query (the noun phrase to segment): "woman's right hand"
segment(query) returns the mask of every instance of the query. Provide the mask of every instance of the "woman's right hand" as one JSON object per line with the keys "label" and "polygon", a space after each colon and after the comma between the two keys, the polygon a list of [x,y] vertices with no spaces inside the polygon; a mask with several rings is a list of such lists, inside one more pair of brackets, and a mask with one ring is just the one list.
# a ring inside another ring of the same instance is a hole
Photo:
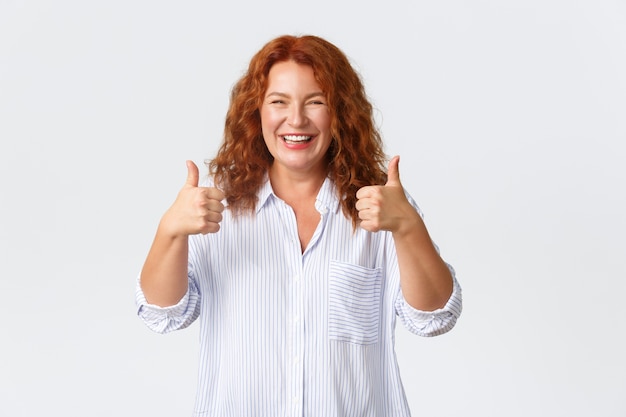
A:
{"label": "woman's right hand", "polygon": [[214,187],[199,187],[199,171],[197,165],[191,160],[186,161],[188,172],[186,181],[173,204],[162,217],[159,227],[162,233],[172,238],[185,237],[195,234],[205,234],[219,232],[224,206],[221,201],[226,197],[222,191]]}

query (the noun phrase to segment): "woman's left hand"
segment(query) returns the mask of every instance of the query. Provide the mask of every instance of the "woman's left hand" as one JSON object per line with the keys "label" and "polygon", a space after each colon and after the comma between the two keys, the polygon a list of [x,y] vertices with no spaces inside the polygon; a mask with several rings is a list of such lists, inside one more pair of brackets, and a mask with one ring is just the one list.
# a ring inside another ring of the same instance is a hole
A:
{"label": "woman's left hand", "polygon": [[389,161],[387,183],[383,186],[366,186],[359,189],[356,195],[357,199],[356,208],[359,214],[360,222],[360,227],[368,231],[375,232],[382,230],[390,231],[395,234],[413,228],[417,224],[421,223],[421,217],[407,199],[399,175],[399,156],[395,156]]}

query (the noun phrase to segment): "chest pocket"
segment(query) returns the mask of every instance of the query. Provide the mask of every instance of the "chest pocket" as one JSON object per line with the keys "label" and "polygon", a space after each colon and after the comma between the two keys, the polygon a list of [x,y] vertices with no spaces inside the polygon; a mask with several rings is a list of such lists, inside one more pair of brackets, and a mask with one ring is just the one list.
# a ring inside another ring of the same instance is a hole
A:
{"label": "chest pocket", "polygon": [[357,265],[335,261],[331,261],[329,275],[329,298],[328,302],[329,338],[334,340],[364,345],[377,343],[380,325],[381,299],[381,288],[382,272],[380,268],[376,269],[367,268]]}

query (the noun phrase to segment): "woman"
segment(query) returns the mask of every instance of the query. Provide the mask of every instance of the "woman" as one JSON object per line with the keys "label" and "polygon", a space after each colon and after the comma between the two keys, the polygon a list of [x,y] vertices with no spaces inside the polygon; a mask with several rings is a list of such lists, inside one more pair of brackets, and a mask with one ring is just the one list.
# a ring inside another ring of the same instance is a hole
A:
{"label": "woman", "polygon": [[343,53],[331,43],[315,36],[282,36],[267,43],[252,59],[247,72],[233,88],[225,126],[224,141],[215,158],[209,162],[210,183],[199,187],[199,169],[188,160],[188,179],[171,207],[164,214],[140,276],[137,292],[139,315],[151,329],[162,333],[184,328],[200,317],[200,366],[195,416],[406,416],[410,415],[395,358],[393,334],[396,316],[417,335],[434,336],[452,329],[461,311],[461,292],[452,269],[440,258],[413,200],[404,191],[399,176],[398,157],[391,158],[387,171],[380,135],[374,126],[371,107],[360,79]]}

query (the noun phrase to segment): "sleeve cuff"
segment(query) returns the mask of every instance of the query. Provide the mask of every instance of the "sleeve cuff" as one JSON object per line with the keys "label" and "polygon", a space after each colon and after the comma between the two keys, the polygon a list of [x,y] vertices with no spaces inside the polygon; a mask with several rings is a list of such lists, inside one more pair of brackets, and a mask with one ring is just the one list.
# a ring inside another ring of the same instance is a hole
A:
{"label": "sleeve cuff", "polygon": [[452,274],[453,284],[453,291],[445,306],[439,309],[432,311],[424,311],[416,309],[407,303],[400,290],[400,295],[396,304],[396,310],[401,320],[408,330],[417,335],[428,337],[435,336],[446,333],[452,329],[461,313],[462,309],[462,291],[458,282],[455,277],[454,270],[449,266]]}

